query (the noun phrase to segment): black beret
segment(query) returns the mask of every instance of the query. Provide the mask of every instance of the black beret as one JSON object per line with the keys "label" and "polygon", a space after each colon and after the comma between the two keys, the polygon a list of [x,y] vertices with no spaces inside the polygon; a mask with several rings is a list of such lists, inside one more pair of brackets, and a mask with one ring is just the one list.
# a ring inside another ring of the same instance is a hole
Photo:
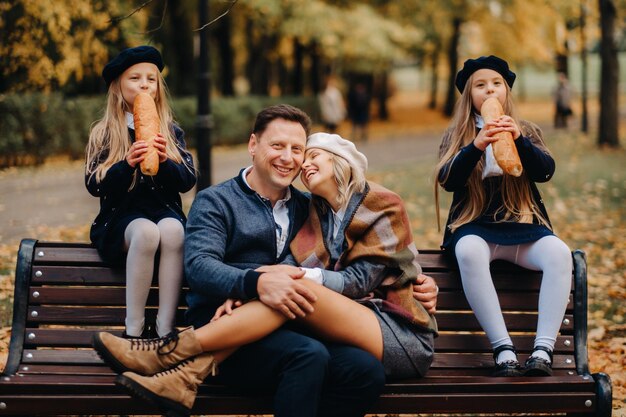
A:
{"label": "black beret", "polygon": [[491,54],[490,56],[482,56],[476,59],[470,59],[466,60],[461,70],[457,73],[455,83],[458,90],[462,93],[469,78],[475,71],[482,69],[490,69],[500,73],[511,89],[516,78],[516,74],[509,69],[508,63],[504,60]]}
{"label": "black beret", "polygon": [[102,72],[102,76],[108,86],[111,82],[122,74],[128,68],[138,63],[146,62],[155,64],[161,72],[164,67],[163,61],[161,55],[157,49],[151,46],[144,45],[132,48],[125,49],[110,61],[106,64]]}

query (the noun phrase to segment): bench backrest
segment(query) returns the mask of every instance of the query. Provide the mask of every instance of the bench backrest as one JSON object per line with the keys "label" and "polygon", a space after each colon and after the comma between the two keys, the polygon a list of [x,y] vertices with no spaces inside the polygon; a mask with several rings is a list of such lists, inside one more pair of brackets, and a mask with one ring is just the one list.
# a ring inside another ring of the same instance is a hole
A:
{"label": "bench backrest", "polygon": [[[18,258],[12,333],[9,358],[4,373],[13,375],[21,367],[67,365],[90,367],[97,373],[103,362],[91,348],[91,338],[94,331],[106,329],[121,335],[125,314],[125,283],[124,270],[112,268],[103,262],[95,249],[87,244],[49,243],[26,239],[21,242]],[[429,375],[487,375],[493,365],[490,346],[465,298],[456,265],[437,250],[423,250],[418,257],[425,274],[434,277],[440,289],[437,318],[441,335],[436,339],[436,356]],[[532,348],[537,321],[538,293],[541,281],[541,273],[523,269],[508,263],[499,262],[492,265],[492,271],[506,323],[523,361]],[[588,372],[585,334],[587,306],[586,281],[586,266],[583,252],[575,251],[574,256],[574,283],[571,296],[556,344],[554,366],[557,374]],[[155,286],[150,292],[146,320],[155,320],[158,290]],[[181,326],[184,322],[184,288],[177,319]]]}

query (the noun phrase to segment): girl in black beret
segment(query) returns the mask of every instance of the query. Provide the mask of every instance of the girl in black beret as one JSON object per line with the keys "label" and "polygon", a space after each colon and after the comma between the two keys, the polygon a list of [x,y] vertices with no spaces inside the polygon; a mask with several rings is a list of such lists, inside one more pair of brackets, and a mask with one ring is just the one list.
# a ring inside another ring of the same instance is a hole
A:
{"label": "girl in black beret", "polygon": [[[191,154],[185,149],[184,132],[175,124],[168,101],[168,92],[161,72],[163,65],[160,53],[152,46],[141,46],[124,50],[106,65],[102,74],[108,88],[107,101],[103,118],[93,125],[86,151],[85,183],[89,192],[100,199],[100,211],[92,225],[90,235],[91,240],[105,261],[113,263],[125,263],[127,279],[125,337],[153,336],[145,322],[145,307],[152,280],[155,263],[158,261],[159,308],[156,320],[156,332],[162,336],[172,332],[183,275],[183,243],[185,218],[179,193],[189,191],[197,181]],[[134,98],[141,92],[149,93],[154,99],[162,128],[153,141],[159,156],[159,169],[155,176],[144,176],[138,168],[148,148],[144,141],[135,141],[133,110]]]}
{"label": "girl in black beret", "polygon": [[[558,331],[566,309],[571,283],[572,260],[570,251],[566,244],[554,235],[549,218],[536,184],[550,180],[554,173],[555,163],[544,143],[541,130],[534,124],[517,118],[511,94],[515,76],[505,61],[495,56],[468,59],[457,75],[455,84],[461,93],[451,125],[444,134],[440,148],[440,159],[435,171],[438,182],[434,187],[438,213],[438,184],[454,195],[446,225],[442,248],[457,258],[466,297],[494,350],[494,376],[552,375],[552,356]],[[489,267],[491,260],[502,259],[532,270],[543,271],[543,276],[540,290],[537,331],[533,350],[523,370],[518,362],[515,349],[504,320]],[[500,132],[511,132],[523,167],[522,176],[514,177],[503,173],[495,161],[490,144],[498,140],[495,135]],[[481,104],[489,97],[497,97],[506,114],[486,126],[480,114]]]}

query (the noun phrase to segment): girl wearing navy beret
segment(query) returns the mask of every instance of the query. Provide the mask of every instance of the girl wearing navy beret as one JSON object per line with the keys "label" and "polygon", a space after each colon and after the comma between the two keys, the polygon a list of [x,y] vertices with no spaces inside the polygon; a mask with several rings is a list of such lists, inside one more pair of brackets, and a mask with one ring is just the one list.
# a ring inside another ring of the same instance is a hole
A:
{"label": "girl wearing navy beret", "polygon": [[[197,180],[191,155],[185,148],[184,133],[174,122],[168,99],[167,88],[160,71],[164,68],[160,52],[151,46],[140,46],[122,51],[104,67],[102,75],[108,87],[107,101],[103,118],[93,125],[86,151],[85,183],[89,192],[100,199],[100,212],[91,226],[90,239],[106,262],[126,264],[126,302],[125,337],[164,336],[173,330],[183,275],[184,216],[180,193],[189,191]],[[155,101],[161,127],[153,142],[159,156],[159,168],[156,176],[145,176],[138,168],[148,148],[144,141],[135,141],[133,110],[134,98],[141,92],[149,93]],[[145,308],[155,267],[158,267],[159,305],[155,330],[145,322]]]}
{"label": "girl wearing navy beret", "polygon": [[[571,253],[566,244],[554,235],[548,215],[536,184],[549,181],[555,172],[555,163],[544,143],[541,130],[535,124],[517,119],[511,93],[515,78],[506,61],[492,55],[467,60],[455,79],[460,93],[451,125],[444,134],[440,148],[440,160],[435,171],[439,183],[434,187],[438,210],[438,184],[454,195],[446,226],[442,248],[455,257],[458,263],[465,294],[494,351],[494,376],[552,375],[552,356],[558,331],[566,309],[571,283],[572,264]],[[518,362],[513,342],[508,332],[489,267],[491,260],[502,259],[529,269],[543,272],[539,298],[538,323],[533,350],[523,369]],[[514,177],[503,173],[494,159],[491,144],[498,140],[495,135],[500,132],[511,132],[523,167],[522,176]],[[502,106],[505,114],[486,126],[480,114],[482,103],[489,97],[496,97]]]}

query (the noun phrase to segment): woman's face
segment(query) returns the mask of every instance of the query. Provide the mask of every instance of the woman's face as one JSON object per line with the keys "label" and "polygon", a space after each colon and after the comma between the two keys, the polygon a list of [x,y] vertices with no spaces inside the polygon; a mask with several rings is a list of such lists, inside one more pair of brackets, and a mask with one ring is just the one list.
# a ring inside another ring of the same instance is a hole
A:
{"label": "woman's face", "polygon": [[337,184],[335,180],[333,158],[332,154],[324,150],[316,148],[311,148],[306,150],[304,163],[302,165],[301,180],[310,192],[323,198],[332,204],[336,199],[338,192]]}
{"label": "woman's face", "polygon": [[156,100],[158,88],[158,67],[154,64],[145,62],[136,64],[128,68],[120,77],[120,86],[122,95],[128,107],[132,111],[135,97],[142,92],[148,93],[152,98]]}
{"label": "woman's face", "polygon": [[488,98],[493,97],[497,97],[500,104],[504,107],[506,101],[507,91],[505,82],[502,76],[496,71],[489,69],[480,69],[473,73],[471,81],[471,96],[473,107],[479,112],[483,103]]}

